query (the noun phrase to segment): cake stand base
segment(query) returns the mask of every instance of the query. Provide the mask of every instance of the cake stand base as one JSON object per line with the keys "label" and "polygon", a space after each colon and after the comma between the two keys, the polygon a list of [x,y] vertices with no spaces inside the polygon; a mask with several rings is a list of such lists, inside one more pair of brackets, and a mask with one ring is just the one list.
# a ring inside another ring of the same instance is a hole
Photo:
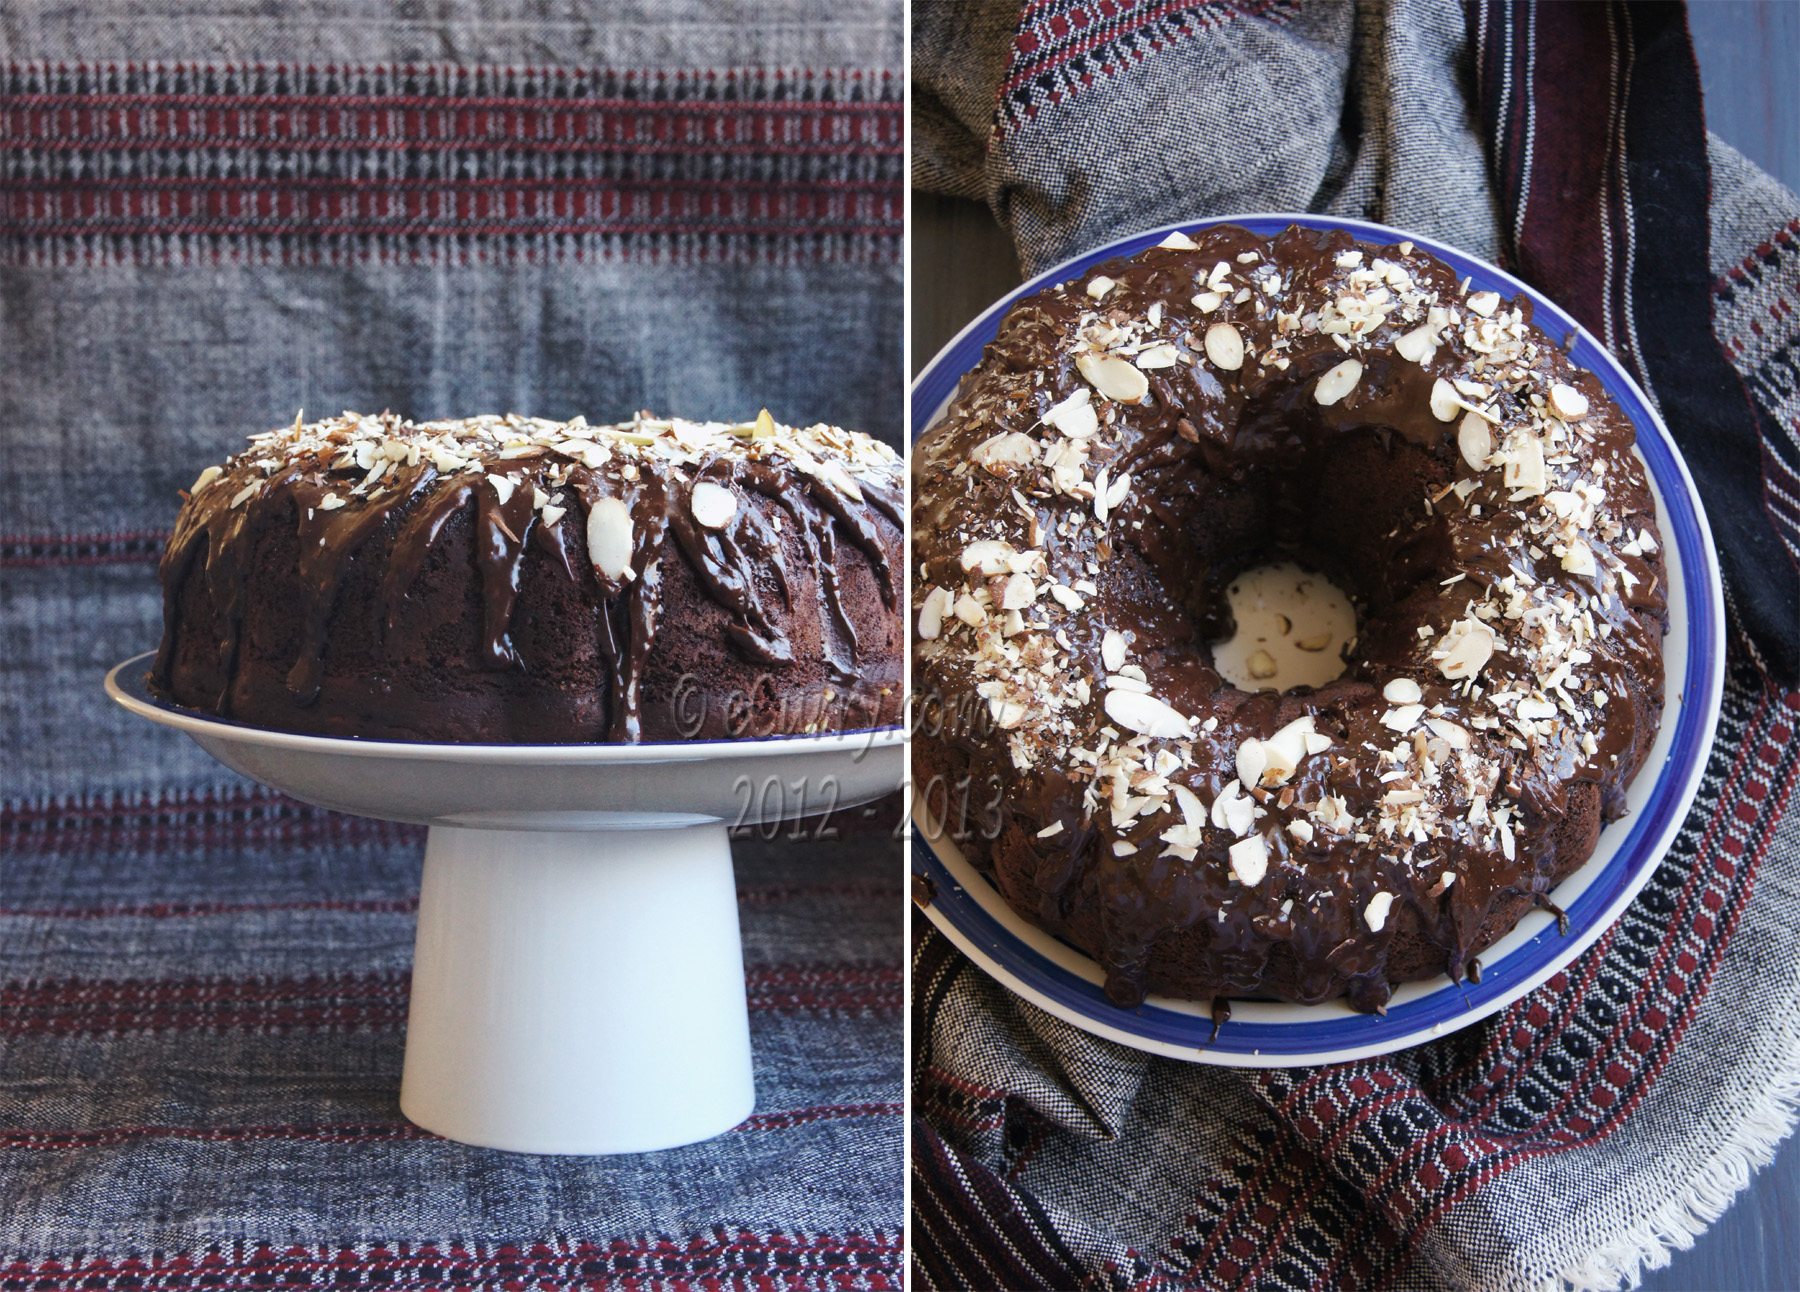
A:
{"label": "cake stand base", "polygon": [[475,745],[369,741],[258,729],[182,709],[151,696],[144,681],[151,653],[116,665],[105,681],[108,694],[132,714],[187,734],[229,768],[297,798],[337,811],[429,826],[400,1108],[417,1125],[455,1140],[498,1149],[550,1154],[599,1154],[671,1148],[725,1132],[750,1115],[754,1094],[736,893],[725,822],[761,827],[824,812],[826,822],[900,787],[905,733],[898,728],[808,736],[649,745]]}
{"label": "cake stand base", "polygon": [[452,1139],[485,1147],[545,1154],[599,1154],[668,1148],[709,1138],[745,1120],[755,1102],[736,892],[726,827],[716,823],[667,829],[554,832],[430,827],[425,857],[400,1109],[416,1125]]}

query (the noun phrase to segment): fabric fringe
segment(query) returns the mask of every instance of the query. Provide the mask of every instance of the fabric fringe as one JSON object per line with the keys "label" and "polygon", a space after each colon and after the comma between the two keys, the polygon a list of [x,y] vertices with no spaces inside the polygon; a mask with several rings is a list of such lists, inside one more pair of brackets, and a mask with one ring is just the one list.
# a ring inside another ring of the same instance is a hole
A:
{"label": "fabric fringe", "polygon": [[1795,1131],[1800,1112],[1800,1008],[1778,1022],[1778,1069],[1767,1088],[1732,1120],[1732,1132],[1702,1171],[1688,1180],[1679,1194],[1576,1264],[1567,1267],[1539,1285],[1543,1292],[1611,1292],[1615,1289],[1639,1287],[1644,1271],[1667,1268],[1675,1252],[1693,1249],[1696,1239],[1718,1221],[1757,1171],[1773,1163],[1780,1143]]}

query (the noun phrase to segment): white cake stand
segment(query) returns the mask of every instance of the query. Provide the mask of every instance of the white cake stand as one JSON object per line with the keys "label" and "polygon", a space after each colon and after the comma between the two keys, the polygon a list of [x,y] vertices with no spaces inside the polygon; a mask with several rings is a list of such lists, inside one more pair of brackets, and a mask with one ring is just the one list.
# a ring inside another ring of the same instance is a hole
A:
{"label": "white cake stand", "polygon": [[225,766],[299,799],[337,811],[428,826],[401,1096],[403,1114],[427,1130],[473,1145],[533,1153],[599,1154],[668,1148],[709,1138],[740,1123],[753,1110],[754,1090],[736,894],[728,830],[854,807],[900,788],[903,733],[898,728],[826,736],[650,745],[463,745],[365,741],[268,731],[202,715],[155,700],[142,685],[150,653],[119,664],[106,678],[107,694],[134,714],[185,733]]}

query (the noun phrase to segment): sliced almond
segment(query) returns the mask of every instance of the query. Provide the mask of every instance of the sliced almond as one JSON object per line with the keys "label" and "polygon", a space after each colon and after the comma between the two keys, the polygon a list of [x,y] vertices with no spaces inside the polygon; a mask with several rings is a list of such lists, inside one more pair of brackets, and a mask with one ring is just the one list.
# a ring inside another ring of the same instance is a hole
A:
{"label": "sliced almond", "polygon": [[1251,676],[1262,681],[1275,677],[1279,671],[1277,662],[1269,652],[1260,648],[1250,654],[1246,661]]}
{"label": "sliced almond", "polygon": [[1315,401],[1322,406],[1332,406],[1342,399],[1358,384],[1364,368],[1358,360],[1346,359],[1325,373],[1317,382],[1314,391]]}
{"label": "sliced almond", "polygon": [[1547,480],[1542,444],[1536,434],[1526,431],[1521,433],[1510,449],[1503,475],[1503,483],[1510,489],[1527,491],[1527,495],[1543,493]]}
{"label": "sliced almond", "polygon": [[1585,542],[1578,539],[1570,541],[1561,559],[1560,564],[1562,569],[1579,576],[1592,577],[1598,572],[1596,563],[1591,550]]}
{"label": "sliced almond", "polygon": [[1406,677],[1397,677],[1390,680],[1385,686],[1383,692],[1384,699],[1394,704],[1411,704],[1419,702],[1423,697],[1422,689],[1416,680]]}
{"label": "sliced almond", "polygon": [[1180,231],[1171,231],[1158,246],[1162,248],[1188,251],[1197,250],[1197,244],[1187,235]]}
{"label": "sliced almond", "polygon": [[1297,819],[1290,822],[1287,827],[1289,834],[1297,841],[1304,844],[1312,842],[1315,838],[1313,825],[1308,821],[1303,819]]}
{"label": "sliced almond", "polygon": [[1434,381],[1430,397],[1430,410],[1435,418],[1440,421],[1448,422],[1454,419],[1457,409],[1462,407],[1462,402],[1453,385],[1448,381],[1440,377]]}
{"label": "sliced almond", "polygon": [[1138,368],[1145,370],[1153,370],[1174,367],[1180,361],[1180,351],[1172,344],[1164,342],[1154,345],[1140,352],[1135,358],[1135,363]]}
{"label": "sliced almond", "polygon": [[487,472],[486,477],[501,504],[505,505],[512,495],[516,486],[516,481],[511,477]]}
{"label": "sliced almond", "polygon": [[1093,410],[1093,391],[1084,386],[1043,415],[1045,421],[1071,439],[1089,439],[1100,427],[1100,416]]}
{"label": "sliced almond", "polygon": [[1207,810],[1195,793],[1187,786],[1177,783],[1172,786],[1173,794],[1184,821],[1188,826],[1197,827],[1205,826],[1207,819]]}
{"label": "sliced almond", "polygon": [[1424,706],[1418,703],[1399,704],[1381,716],[1381,724],[1395,731],[1403,734],[1411,730],[1423,714]]}
{"label": "sliced almond", "polygon": [[1295,645],[1297,649],[1311,653],[1322,651],[1329,645],[1332,639],[1332,634],[1327,631],[1313,636],[1296,640]]}
{"label": "sliced almond", "polygon": [[737,495],[729,489],[711,480],[700,480],[693,485],[690,495],[690,509],[696,522],[707,528],[717,530],[725,528],[736,515],[739,503]]}
{"label": "sliced almond", "polygon": [[978,465],[995,474],[1003,474],[1033,464],[1038,458],[1038,442],[1021,432],[1006,432],[985,440],[971,451],[971,458]]}
{"label": "sliced almond", "polygon": [[1104,275],[1098,275],[1089,281],[1086,286],[1086,293],[1095,300],[1101,300],[1116,285],[1116,281]]}
{"label": "sliced almond", "polygon": [[1307,755],[1306,737],[1313,732],[1313,720],[1309,714],[1286,725],[1263,743],[1265,763],[1261,778],[1264,787],[1285,784],[1293,775]]}
{"label": "sliced almond", "polygon": [[1464,460],[1475,471],[1484,470],[1493,452],[1493,441],[1492,432],[1488,422],[1477,413],[1469,412],[1464,417],[1458,429],[1458,446]]}
{"label": "sliced almond", "polygon": [[1438,340],[1437,331],[1428,324],[1423,325],[1396,338],[1394,348],[1401,357],[1422,366],[1430,362],[1436,351]]}
{"label": "sliced almond", "polygon": [[1477,676],[1492,656],[1496,643],[1495,635],[1486,626],[1461,620],[1467,629],[1451,643],[1448,651],[1439,662],[1439,670],[1448,680],[1461,680]]}
{"label": "sliced almond", "polygon": [[1247,737],[1240,744],[1235,756],[1235,769],[1240,781],[1246,789],[1255,789],[1260,785],[1267,766],[1267,754],[1263,742],[1253,737]]}
{"label": "sliced almond", "polygon": [[1037,589],[1029,575],[1022,573],[1015,573],[1008,578],[1003,591],[1000,604],[1002,610],[1020,610],[1032,604],[1036,597]]}
{"label": "sliced almond", "polygon": [[1172,707],[1152,696],[1123,690],[1108,690],[1104,702],[1105,713],[1116,723],[1135,732],[1159,738],[1180,739],[1191,734],[1187,719]]}
{"label": "sliced almond", "polygon": [[1384,927],[1394,900],[1394,894],[1379,891],[1367,905],[1364,912],[1364,920],[1372,932],[1380,932]]}
{"label": "sliced almond", "polygon": [[951,598],[948,589],[933,586],[926,596],[918,615],[918,634],[922,640],[935,640],[940,636],[943,618],[949,607]]}
{"label": "sliced almond", "polygon": [[629,573],[633,542],[633,529],[630,514],[622,501],[610,497],[599,500],[589,511],[587,521],[587,540],[589,559],[599,574],[615,582]]}
{"label": "sliced almond", "polygon": [[1220,322],[1210,326],[1204,336],[1204,347],[1207,355],[1212,364],[1222,370],[1233,371],[1241,369],[1244,358],[1244,347],[1241,335],[1231,323]]}
{"label": "sliced almond", "polygon": [[1082,375],[1101,395],[1119,402],[1130,404],[1137,404],[1148,393],[1148,380],[1144,373],[1130,362],[1118,356],[1087,353],[1077,358],[1077,366]]}
{"label": "sliced almond", "polygon": [[1103,635],[1101,645],[1102,660],[1108,673],[1118,673],[1126,661],[1128,648],[1124,637],[1115,630],[1107,629]]}
{"label": "sliced almond", "polygon": [[1500,295],[1493,291],[1483,291],[1467,295],[1465,302],[1471,311],[1484,318],[1491,318],[1500,304]]}
{"label": "sliced almond", "polygon": [[1011,560],[1018,554],[1010,544],[1001,540],[978,540],[967,545],[961,553],[960,564],[965,571],[978,571],[985,576],[1009,572]]}
{"label": "sliced almond", "polygon": [[1261,883],[1266,875],[1268,866],[1268,845],[1261,835],[1254,834],[1232,845],[1228,851],[1231,870],[1238,880],[1247,887],[1253,887]]}
{"label": "sliced almond", "polygon": [[1191,298],[1191,303],[1203,313],[1210,313],[1218,309],[1223,302],[1223,297],[1218,291],[1208,290],[1199,293]]}
{"label": "sliced almond", "polygon": [[217,465],[213,465],[204,469],[194,483],[189,492],[196,496],[208,487],[223,474],[223,468]]}
{"label": "sliced almond", "polygon": [[1253,800],[1245,796],[1239,781],[1231,780],[1224,785],[1215,798],[1210,815],[1211,822],[1216,828],[1228,830],[1241,837],[1249,834],[1254,826],[1256,806]]}
{"label": "sliced almond", "polygon": [[854,477],[839,463],[832,461],[823,461],[815,464],[811,471],[813,475],[859,503],[864,501],[864,497]]}
{"label": "sliced almond", "polygon": [[1029,712],[1025,705],[1002,697],[991,697],[988,701],[990,712],[997,726],[1004,730],[1012,730],[1023,724]]}
{"label": "sliced almond", "polygon": [[1467,749],[1471,743],[1468,731],[1458,724],[1446,719],[1433,717],[1426,719],[1425,725],[1448,745],[1453,750]]}
{"label": "sliced almond", "polygon": [[1583,394],[1573,387],[1562,383],[1553,383],[1551,390],[1549,404],[1559,416],[1567,422],[1585,417],[1589,410],[1589,402]]}

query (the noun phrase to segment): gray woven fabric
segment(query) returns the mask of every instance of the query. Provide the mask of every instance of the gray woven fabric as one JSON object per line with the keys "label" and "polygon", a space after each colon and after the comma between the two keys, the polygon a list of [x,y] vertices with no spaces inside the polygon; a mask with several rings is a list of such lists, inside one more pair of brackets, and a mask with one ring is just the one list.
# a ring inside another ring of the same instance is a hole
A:
{"label": "gray woven fabric", "polygon": [[668,1154],[569,1162],[481,1152],[416,1134],[395,1107],[422,835],[316,812],[246,784],[179,736],[126,716],[99,689],[107,668],[157,644],[162,616],[155,561],[186,485],[256,431],[349,408],[431,418],[503,411],[615,421],[643,408],[684,416],[829,421],[899,442],[902,16],[886,0],[395,6],[368,1],[157,3],[0,6],[0,757],[0,1266],[39,1285],[140,1286],[125,1261],[177,1282],[210,1260],[220,1283],[356,1281],[421,1286],[657,1278],[674,1287],[779,1275],[785,1286],[893,1287],[900,1268],[898,846],[884,827],[829,845],[739,849],[759,1096],[751,1122],[719,1140]]}

